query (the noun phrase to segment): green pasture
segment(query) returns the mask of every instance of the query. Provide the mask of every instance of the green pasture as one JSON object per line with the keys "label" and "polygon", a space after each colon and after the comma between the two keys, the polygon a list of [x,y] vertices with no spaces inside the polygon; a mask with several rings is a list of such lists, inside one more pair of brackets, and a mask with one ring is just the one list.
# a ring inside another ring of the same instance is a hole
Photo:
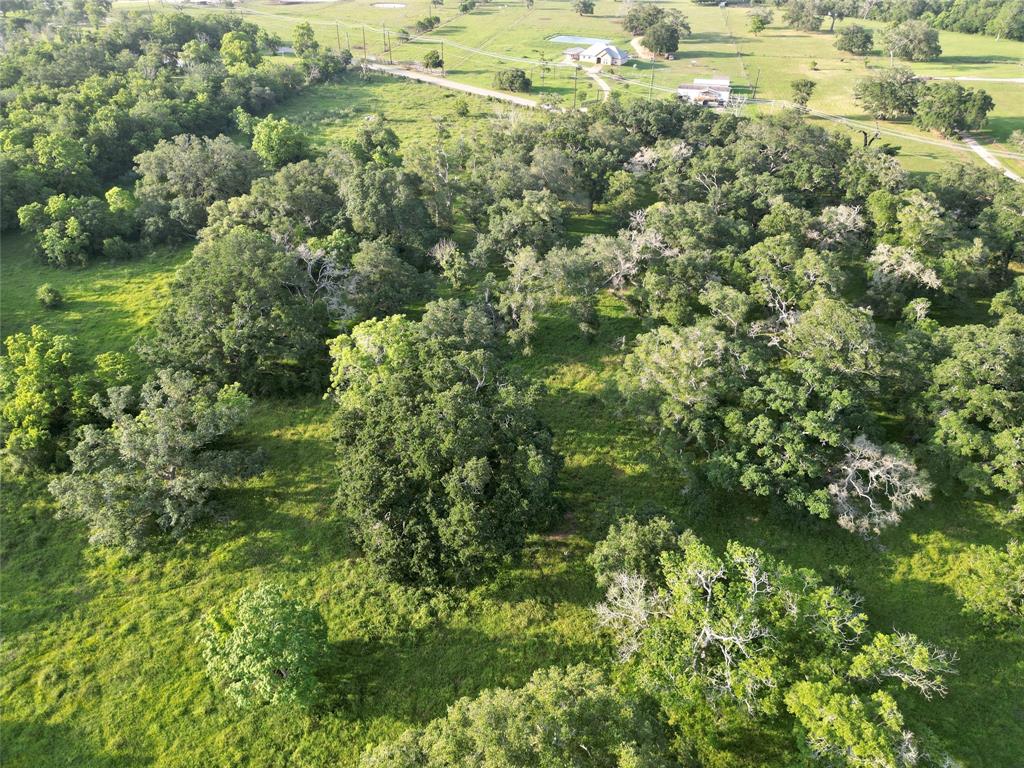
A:
{"label": "green pasture", "polygon": [[[565,458],[561,490],[567,517],[553,532],[532,539],[522,562],[469,594],[431,599],[381,583],[362,566],[345,523],[331,512],[336,483],[328,404],[315,395],[299,400],[260,400],[238,443],[267,450],[266,472],[219,495],[215,520],[179,543],[161,545],[134,559],[88,548],[82,526],[55,520],[44,478],[7,478],[3,488],[2,609],[5,643],[2,651],[0,749],[5,768],[192,768],[196,766],[350,766],[364,747],[441,714],[452,701],[492,685],[520,685],[539,667],[583,661],[611,666],[611,656],[594,629],[589,607],[600,598],[583,559],[592,544],[620,513],[652,502],[717,546],[731,538],[769,550],[796,565],[817,567],[829,580],[859,592],[877,630],[900,628],[959,653],[958,672],[945,699],[904,698],[909,715],[932,728],[970,768],[1018,768],[1024,749],[1024,638],[993,633],[962,614],[954,590],[972,544],[1000,544],[1023,527],[940,477],[935,497],[876,543],[862,541],[825,522],[780,514],[747,497],[699,497],[691,493],[681,472],[658,449],[658,440],[626,412],[613,386],[627,340],[642,329],[621,301],[607,295],[600,304],[601,330],[590,344],[580,339],[574,322],[559,310],[542,319],[533,355],[518,362],[525,374],[547,384],[542,408]],[[236,710],[207,680],[196,642],[199,618],[243,588],[267,580],[284,583],[293,594],[318,603],[329,625],[328,703],[311,719],[285,712]],[[78,336],[83,352],[128,351],[166,300],[166,285],[188,250],[152,254],[135,261],[62,271],[39,264],[23,237],[0,242],[0,323],[4,336],[36,324]],[[421,122],[450,114],[454,100],[427,85],[353,76],[340,85],[310,89],[280,111],[303,122],[323,144],[348,135],[365,113],[383,111],[405,140],[429,135]],[[43,310],[32,294],[45,281],[61,289],[69,304],[62,310]],[[608,227],[598,216],[574,222],[580,232]],[[472,119],[487,120],[492,106],[473,101]]]}
{"label": "green pasture", "polygon": [[[403,8],[380,8],[371,0],[283,3],[272,0],[242,0],[235,10],[288,40],[297,22],[310,21],[324,46],[350,48],[357,59],[417,63],[429,49],[443,50],[449,78],[490,88],[495,71],[512,66],[523,67],[534,81],[537,97],[546,103],[570,104],[576,89],[578,104],[601,96],[592,80],[560,64],[566,44],[550,42],[549,37],[561,34],[605,38],[629,51],[629,37],[620,24],[625,5],[614,0],[598,0],[594,16],[581,17],[571,9],[571,0],[539,0],[529,9],[523,1],[482,3],[470,13],[460,14],[455,0],[434,7],[424,0],[405,3]],[[688,0],[670,0],[662,5],[678,8],[688,16],[693,30],[672,61],[634,61],[621,68],[605,68],[603,75],[615,91],[626,98],[671,97],[675,87],[696,77],[730,77],[739,91],[774,100],[789,100],[792,80],[808,76],[819,84],[809,107],[858,124],[850,129],[834,120],[822,120],[842,130],[874,129],[875,124],[852,99],[855,81],[890,63],[884,55],[856,57],[836,50],[829,32],[810,34],[785,28],[777,9],[775,23],[757,37],[747,31],[747,7],[698,6]],[[942,31],[943,56],[938,61],[910,65],[920,74],[937,77],[1024,78],[1024,43]],[[951,161],[983,162],[963,145],[921,132],[908,123],[880,123],[884,141],[900,148],[906,167],[915,172],[934,172]],[[972,82],[964,85],[988,89],[997,103],[988,128],[977,135],[980,142],[998,151],[1014,151],[1004,142],[1014,128],[1024,128],[1024,83]],[[433,13],[442,19],[441,27],[402,44],[396,32],[404,27],[414,36],[413,23]],[[1024,158],[1001,158],[1007,167],[1024,174]],[[121,1],[114,8],[139,10],[151,7],[136,0]],[[865,22],[878,30],[883,25]]]}

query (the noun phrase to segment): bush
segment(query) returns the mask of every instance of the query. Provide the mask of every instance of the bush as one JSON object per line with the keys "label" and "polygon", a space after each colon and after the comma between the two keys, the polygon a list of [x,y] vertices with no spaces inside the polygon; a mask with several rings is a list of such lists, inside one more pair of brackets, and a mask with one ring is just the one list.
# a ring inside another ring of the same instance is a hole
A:
{"label": "bush", "polygon": [[114,261],[121,261],[130,259],[134,255],[131,247],[121,236],[117,236],[103,239],[102,247],[103,255],[107,258]]}
{"label": "bush", "polygon": [[208,673],[235,703],[244,708],[265,705],[290,705],[309,708],[319,700],[322,690],[317,674],[327,645],[327,627],[318,609],[287,598],[278,586],[263,585],[242,593],[233,609],[206,615],[201,643]]}
{"label": "bush", "polygon": [[532,82],[523,70],[519,69],[505,69],[497,72],[494,77],[493,82],[494,87],[503,90],[514,92],[529,92],[532,87]]}
{"label": "bush", "polygon": [[61,307],[64,302],[64,298],[60,291],[47,282],[37,288],[36,297],[42,306],[47,309],[55,309]]}
{"label": "bush", "polygon": [[643,576],[649,583],[659,581],[661,572],[660,563],[661,553],[674,547],[676,532],[672,523],[664,517],[656,517],[646,522],[641,522],[632,517],[628,517],[611,526],[605,539],[598,543],[587,561],[594,570],[598,586],[606,588],[616,574],[623,573]]}

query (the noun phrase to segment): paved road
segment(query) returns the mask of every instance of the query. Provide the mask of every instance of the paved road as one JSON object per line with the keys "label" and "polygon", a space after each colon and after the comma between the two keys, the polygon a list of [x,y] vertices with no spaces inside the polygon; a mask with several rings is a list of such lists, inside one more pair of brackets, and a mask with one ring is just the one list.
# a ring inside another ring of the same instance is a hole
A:
{"label": "paved road", "polygon": [[365,67],[372,70],[429,83],[454,90],[503,101],[530,108],[536,108],[540,106],[537,101],[505,92],[470,85],[416,70],[407,69],[399,66],[368,62]]}
{"label": "paved road", "polygon": [[965,144],[985,162],[1003,173],[1008,178],[1019,183],[1024,183],[1024,179],[1018,174],[1008,169],[994,156],[984,147],[979,144],[975,139],[966,134],[961,134],[961,138]]}

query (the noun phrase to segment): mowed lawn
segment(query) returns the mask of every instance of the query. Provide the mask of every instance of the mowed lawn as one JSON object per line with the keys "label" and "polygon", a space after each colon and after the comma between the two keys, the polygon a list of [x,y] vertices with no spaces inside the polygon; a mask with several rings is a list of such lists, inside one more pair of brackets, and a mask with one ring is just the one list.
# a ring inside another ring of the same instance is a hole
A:
{"label": "mowed lawn", "polygon": [[[455,699],[494,685],[521,685],[535,668],[585,661],[612,664],[594,628],[589,607],[600,598],[584,560],[589,548],[616,516],[651,502],[719,547],[730,538],[767,549],[796,565],[815,567],[829,579],[861,593],[876,630],[904,629],[959,653],[959,669],[944,700],[903,699],[911,717],[932,727],[969,767],[1019,768],[1024,748],[1024,639],[990,632],[961,614],[954,590],[973,544],[999,544],[1023,531],[993,506],[969,498],[940,477],[935,497],[877,543],[864,542],[827,523],[776,513],[741,495],[711,498],[689,495],[682,474],[661,455],[654,437],[624,409],[613,385],[623,356],[622,343],[643,329],[620,301],[607,296],[600,304],[601,329],[591,344],[580,340],[573,321],[558,311],[542,319],[533,355],[516,363],[525,374],[548,385],[542,408],[566,461],[561,492],[568,515],[558,530],[532,539],[522,562],[469,594],[429,599],[376,581],[361,564],[346,524],[331,511],[336,481],[328,404],[314,394],[298,400],[260,400],[238,443],[267,450],[267,472],[219,495],[213,521],[180,543],[159,545],[136,559],[88,548],[82,526],[55,520],[44,478],[7,479],[3,495],[3,720],[0,735],[4,766],[31,768],[54,766],[350,766],[364,747],[441,714]],[[320,606],[329,624],[328,704],[311,720],[283,712],[237,710],[207,681],[196,640],[202,615],[244,588],[270,579]],[[3,240],[1,318],[4,335],[38,324],[79,337],[84,354],[129,350],[167,298],[166,285],[188,250],[154,254],[137,261],[59,272],[36,262],[24,237]],[[288,105],[288,113],[307,112],[309,128],[328,144],[348,134],[363,114],[384,107],[404,140],[424,135],[410,118],[429,86],[354,78],[342,85],[314,89]],[[44,311],[31,295],[42,282],[51,282],[69,298],[66,310]],[[580,220],[579,228],[600,229],[602,221]],[[474,106],[474,119],[487,119],[482,102]],[[433,115],[447,109],[427,101]]]}

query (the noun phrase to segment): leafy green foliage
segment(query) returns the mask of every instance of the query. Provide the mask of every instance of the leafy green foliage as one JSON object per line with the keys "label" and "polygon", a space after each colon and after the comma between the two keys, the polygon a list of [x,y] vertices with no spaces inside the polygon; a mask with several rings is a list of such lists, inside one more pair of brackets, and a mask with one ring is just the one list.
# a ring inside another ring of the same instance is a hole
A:
{"label": "leafy green foliage", "polygon": [[1004,490],[1017,500],[1017,510],[1024,510],[1024,434],[1019,416],[1024,405],[1024,304],[1021,300],[1023,279],[1019,277],[1016,289],[997,296],[992,307],[1000,318],[995,326],[974,325],[952,328],[945,332],[949,353],[935,368],[928,398],[935,425],[934,441],[949,451],[962,481],[981,491]]}
{"label": "leafy green foliage", "polygon": [[49,283],[45,283],[40,285],[36,292],[36,298],[43,307],[47,309],[57,309],[64,305],[64,298],[62,294],[59,290]]}
{"label": "leafy green foliage", "polygon": [[524,248],[532,248],[541,253],[551,249],[565,234],[562,210],[557,197],[549,191],[531,191],[524,192],[521,200],[504,200],[495,204],[489,211],[487,231],[479,237],[473,253],[473,260],[482,265],[487,265],[499,261]]}
{"label": "leafy green foliage", "polygon": [[994,107],[993,99],[983,90],[966,89],[956,82],[942,81],[927,84],[921,91],[914,121],[915,125],[926,130],[936,130],[945,135],[952,135],[960,131],[973,130],[983,127],[986,123],[988,114]]}
{"label": "leafy green foliage", "polygon": [[1010,541],[1004,548],[978,547],[971,550],[968,576],[958,582],[958,591],[964,603],[964,611],[979,616],[988,623],[1019,627],[1024,625],[1024,545],[1017,541]]}
{"label": "leafy green foliage", "polygon": [[255,124],[252,141],[252,149],[270,168],[279,168],[284,165],[297,162],[305,158],[309,151],[308,141],[301,129],[286,119],[277,119],[270,115]]}
{"label": "leafy green foliage", "polygon": [[191,258],[179,271],[171,287],[171,301],[157,319],[154,336],[141,345],[142,354],[151,364],[194,371],[222,385],[238,381],[248,392],[274,392],[306,387],[322,382],[327,364],[324,342],[328,335],[329,312],[301,262],[274,244],[269,236],[243,227],[233,228],[222,237],[202,241]]}
{"label": "leafy green foliage", "polygon": [[424,55],[423,64],[427,69],[439,69],[444,65],[440,54],[437,50],[431,49]]}
{"label": "leafy green foliage", "polygon": [[208,674],[238,706],[245,708],[264,706],[312,708],[322,697],[322,686],[317,676],[327,647],[327,627],[318,609],[288,598],[280,587],[264,584],[241,593],[232,607],[206,615],[201,643]]}
{"label": "leafy green foliage", "polygon": [[859,81],[855,88],[854,97],[868,112],[879,118],[892,119],[899,119],[913,116],[917,109],[920,91],[920,83],[910,69],[903,67],[893,67],[869,78]]}
{"label": "leafy green foliage", "polygon": [[522,768],[599,766],[603,768],[657,768],[672,765],[656,720],[639,704],[622,695],[598,670],[579,665],[567,668],[538,670],[521,689],[498,688],[485,691],[475,698],[462,698],[449,708],[447,715],[420,729],[408,731],[394,741],[380,745],[363,757],[361,768],[453,767],[504,768],[515,766]]}
{"label": "leafy green foliage", "polygon": [[114,226],[110,211],[104,201],[94,197],[75,197],[62,194],[49,197],[45,205],[37,202],[22,207],[18,212],[19,222],[22,228],[34,234],[38,251],[51,265],[59,267],[83,266],[91,259],[104,252],[104,244],[108,236],[113,234]]}
{"label": "leafy green foliage", "polygon": [[873,49],[874,37],[871,30],[860,25],[853,24],[840,28],[834,45],[837,49],[857,55],[867,55]]}
{"label": "leafy green foliage", "polygon": [[880,36],[879,45],[889,56],[909,61],[929,61],[938,58],[942,52],[937,31],[932,28],[925,22],[917,20],[909,20],[885,29]]}
{"label": "leafy green foliage", "polygon": [[551,449],[550,435],[533,412],[534,395],[509,376],[494,352],[460,336],[430,336],[423,327],[397,316],[363,323],[332,342],[333,369],[331,394],[338,406],[339,506],[357,525],[357,536],[366,556],[392,579],[423,584],[476,582],[522,548],[526,534],[551,520],[554,506],[552,492],[559,461]]}
{"label": "leafy green foliage", "polygon": [[672,523],[664,517],[657,516],[643,522],[633,517],[627,517],[611,526],[605,538],[596,545],[588,560],[595,573],[596,581],[599,587],[606,588],[611,582],[614,575],[620,573],[637,574],[644,577],[648,582],[656,582],[660,577],[660,559],[662,553],[671,549],[675,541],[677,534]]}
{"label": "leafy green foliage", "polygon": [[107,387],[123,384],[126,378],[126,368],[122,355],[108,352],[97,357],[91,370],[87,368],[75,350],[76,342],[72,337],[52,334],[39,326],[32,326],[29,334],[17,333],[5,338],[6,355],[0,356],[0,417],[3,428],[3,451],[15,470],[44,469],[63,462],[76,428],[97,418],[96,410],[90,401],[95,393]]}
{"label": "leafy green foliage", "polygon": [[[793,569],[758,550],[731,542],[721,557],[689,533],[680,540],[680,551],[663,555],[665,586],[646,617],[634,659],[640,682],[657,697],[670,721],[676,722],[705,764],[762,764],[767,759],[800,753],[828,758],[833,765],[904,766],[907,750],[920,751],[920,740],[904,727],[903,715],[887,689],[896,686],[917,690],[926,697],[945,694],[945,677],[952,672],[952,657],[910,635],[867,634],[867,619],[850,595],[824,584],[811,569]],[[785,722],[793,722],[795,740],[785,738]],[[758,744],[758,754],[744,754],[744,744]],[[739,732],[752,736],[744,742],[735,738]],[[941,764],[942,755],[935,754],[933,764]]]}
{"label": "leafy green foliage", "polygon": [[514,68],[498,71],[493,78],[493,86],[501,90],[516,92],[528,92],[532,86],[532,82],[523,70]]}
{"label": "leafy green foliage", "polygon": [[679,30],[673,25],[663,20],[647,28],[642,39],[643,46],[649,50],[664,55],[671,54],[677,51],[679,46]]}
{"label": "leafy green foliage", "polygon": [[253,180],[263,172],[259,158],[254,152],[239,146],[222,134],[214,139],[181,134],[172,140],[159,142],[153,149],[136,157],[136,171],[140,176],[136,189],[136,194],[146,210],[145,232],[152,237],[167,237],[184,234],[193,234],[206,224],[207,208],[216,201],[240,195],[248,191]]}
{"label": "leafy green foliage", "polygon": [[241,454],[216,448],[215,443],[244,420],[250,401],[235,384],[218,390],[187,373],[162,369],[140,389],[137,401],[130,386],[109,388],[106,398],[98,397],[97,408],[110,427],[85,426],[70,455],[72,471],[51,481],[49,488],[56,500],[59,516],[83,521],[88,525],[91,543],[136,551],[144,546],[146,539],[159,532],[180,538],[209,513],[209,494],[242,472]]}

